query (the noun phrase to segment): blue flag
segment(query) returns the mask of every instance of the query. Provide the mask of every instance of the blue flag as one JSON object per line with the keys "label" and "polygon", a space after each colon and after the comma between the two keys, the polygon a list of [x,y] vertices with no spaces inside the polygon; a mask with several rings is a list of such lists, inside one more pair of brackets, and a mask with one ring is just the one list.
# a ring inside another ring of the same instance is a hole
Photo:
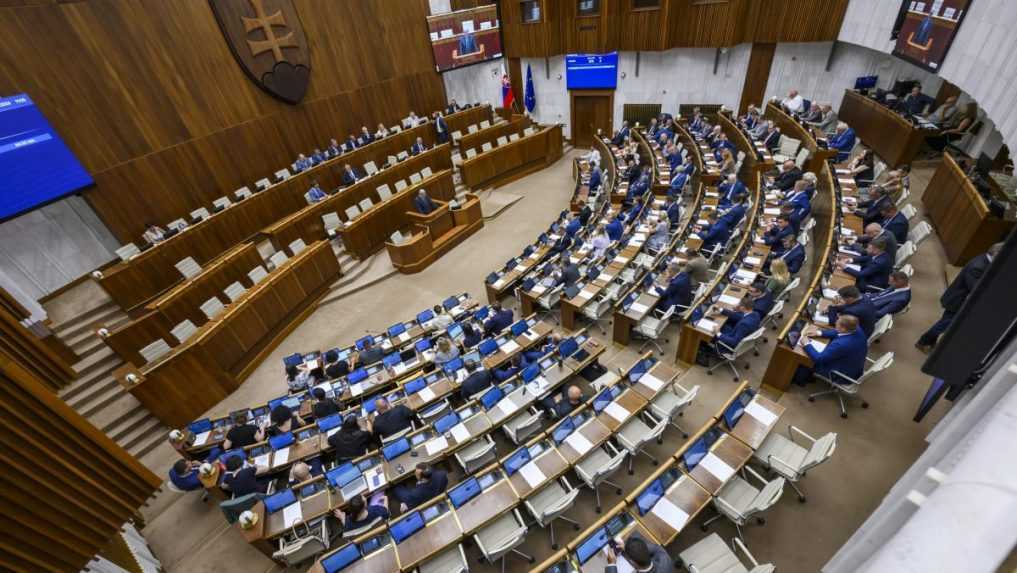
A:
{"label": "blue flag", "polygon": [[527,70],[526,83],[524,101],[525,106],[528,112],[532,113],[536,105],[535,94],[531,67],[528,63]]}

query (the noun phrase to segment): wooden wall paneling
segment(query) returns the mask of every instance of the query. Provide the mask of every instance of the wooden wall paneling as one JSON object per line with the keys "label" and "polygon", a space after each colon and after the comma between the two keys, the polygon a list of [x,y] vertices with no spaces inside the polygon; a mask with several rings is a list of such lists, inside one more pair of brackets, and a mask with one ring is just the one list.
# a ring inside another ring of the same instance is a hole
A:
{"label": "wooden wall paneling", "polygon": [[479,7],[487,5],[494,4],[495,0],[451,0],[451,9],[454,11]]}
{"label": "wooden wall paneling", "polygon": [[749,105],[764,106],[765,92],[768,82],[776,44],[752,43],[749,62],[744,81],[740,105],[736,112],[740,115],[745,113]]}
{"label": "wooden wall paneling", "polygon": [[0,289],[3,301],[0,307],[0,349],[21,361],[50,390],[55,391],[69,384],[76,378],[76,374],[69,364],[32,331],[25,327],[21,322],[29,313],[5,290]]}
{"label": "wooden wall paneling", "polygon": [[572,0],[541,0],[541,21],[533,23],[522,22],[521,3],[516,0],[503,0],[500,5],[505,56],[510,59],[524,57],[547,57],[563,53],[562,48],[559,12],[559,3]]}
{"label": "wooden wall paneling", "polygon": [[743,34],[745,10],[748,5],[746,0],[732,0],[709,3],[703,3],[692,0],[672,0],[669,12],[669,47],[719,47],[730,46],[740,43]]}
{"label": "wooden wall paneling", "polygon": [[632,0],[613,0],[612,5],[615,11],[610,21],[618,23],[611,26],[611,30],[618,38],[611,37],[611,45],[616,45],[620,50],[643,51],[658,51],[668,49],[668,13],[673,0],[661,0],[660,8],[632,10]]}

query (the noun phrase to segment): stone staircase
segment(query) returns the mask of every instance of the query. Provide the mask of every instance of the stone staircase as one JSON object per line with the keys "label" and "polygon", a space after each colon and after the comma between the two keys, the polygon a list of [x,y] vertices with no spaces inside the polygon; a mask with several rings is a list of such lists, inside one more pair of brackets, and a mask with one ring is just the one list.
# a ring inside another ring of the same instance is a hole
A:
{"label": "stone staircase", "polygon": [[168,429],[114,379],[113,372],[123,364],[122,360],[109,348],[94,331],[100,327],[114,328],[130,319],[112,300],[105,302],[53,327],[55,335],[77,353],[81,360],[72,366],[78,375],[77,379],[59,393],[60,397],[93,424],[135,457],[140,458],[164,441]]}

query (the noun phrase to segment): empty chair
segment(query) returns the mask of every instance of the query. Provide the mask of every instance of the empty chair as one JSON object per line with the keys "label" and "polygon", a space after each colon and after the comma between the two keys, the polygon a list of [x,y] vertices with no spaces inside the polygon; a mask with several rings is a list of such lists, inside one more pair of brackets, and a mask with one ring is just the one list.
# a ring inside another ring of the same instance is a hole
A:
{"label": "empty chair", "polygon": [[190,320],[184,320],[171,329],[171,334],[181,343],[185,342],[186,340],[196,332],[197,328]]}
{"label": "empty chair", "polygon": [[563,285],[559,285],[549,289],[538,297],[536,302],[538,307],[541,309],[540,313],[541,317],[545,316],[549,317],[558,325],[560,320],[552,310],[557,306],[560,301],[563,289]]}
{"label": "empty chair", "polygon": [[481,152],[485,152],[489,151],[493,149],[493,145],[489,142],[486,142],[481,145]]}
{"label": "empty chair", "polygon": [[490,127],[491,125],[490,121],[486,120],[482,120],[479,125],[480,129],[484,129]]}
{"label": "empty chair", "polygon": [[460,130],[456,130],[451,133],[451,135],[453,142],[458,143],[458,141],[462,138],[463,134]]}
{"label": "empty chair", "polygon": [[402,130],[402,126],[398,125],[393,125],[390,129],[391,134],[396,134],[401,132]]}
{"label": "empty chair", "polygon": [[362,200],[357,204],[362,212],[365,213],[372,208],[374,204],[371,198],[367,197]]}
{"label": "empty chair", "polygon": [[284,251],[278,251],[272,254],[269,260],[273,268],[277,269],[287,261],[288,257]]}
{"label": "empty chair", "polygon": [[509,141],[515,141],[521,138],[520,134],[516,132],[517,133],[511,133],[509,136]]}
{"label": "empty chair", "polygon": [[581,310],[581,314],[592,321],[593,325],[599,329],[602,335],[606,335],[606,330],[600,323],[609,318],[613,308],[613,304],[617,296],[621,289],[621,285],[617,283],[613,283],[605,289],[605,293],[594,302],[584,305]]}
{"label": "empty chair", "polygon": [[507,144],[509,142],[507,137],[503,135],[504,136],[499,136],[496,140],[496,141],[499,146]]}
{"label": "empty chair", "polygon": [[901,208],[904,203],[910,198],[910,190],[906,187],[903,188],[899,197],[896,202],[896,207]]}
{"label": "empty chair", "polygon": [[200,265],[191,257],[187,257],[174,265],[184,278],[185,280],[192,278],[201,273],[202,269]]}
{"label": "empty chair", "polygon": [[502,573],[506,570],[506,559],[511,552],[525,559],[531,564],[536,560],[531,556],[515,549],[525,541],[527,531],[527,527],[517,508],[505,513],[480,529],[473,537],[485,560],[492,564],[500,560]]}
{"label": "empty chair", "polygon": [[[662,346],[657,342],[662,336],[669,323],[672,316],[675,312],[675,306],[671,306],[668,310],[663,313],[656,316],[657,311],[652,312],[645,317],[637,324],[633,330],[634,334],[638,337],[647,339],[637,352],[642,353],[647,346],[651,346],[655,348],[659,354],[663,354]],[[665,338],[664,341],[666,343],[670,341]]]}
{"label": "empty chair", "polygon": [[805,163],[808,159],[809,155],[809,151],[807,147],[802,147],[798,152],[795,161],[796,166],[800,168],[804,168]]}
{"label": "empty chair", "polygon": [[694,386],[689,390],[676,382],[664,387],[651,401],[649,405],[649,411],[659,418],[666,419],[670,425],[682,432],[684,438],[688,438],[689,433],[677,423],[676,418],[681,417],[684,411],[695,399],[700,389],[699,385]]}
{"label": "empty chair", "polygon": [[[858,397],[860,389],[863,383],[880,372],[888,368],[892,365],[894,358],[894,352],[887,352],[874,361],[863,373],[858,379],[853,379],[835,370],[828,377],[816,374],[816,378],[831,386],[829,390],[817,392],[809,395],[808,399],[811,403],[819,396],[833,394],[837,395],[841,413],[841,418],[847,418],[847,414],[844,399],[846,397]],[[868,408],[869,404],[863,399],[861,403],[863,408]]]}
{"label": "empty chair", "polygon": [[359,207],[357,205],[353,205],[344,210],[347,217],[347,221],[352,221],[361,214]]}
{"label": "empty chair", "polygon": [[181,231],[187,228],[187,224],[185,220],[181,218],[179,218],[170,222],[167,226],[167,230],[171,230],[175,229],[176,230]]}
{"label": "empty chair", "polygon": [[[794,425],[789,425],[787,437],[776,431],[771,432],[753,454],[753,458],[767,468],[786,478],[797,493],[801,502],[806,502],[806,497],[796,484],[808,471],[829,459],[836,450],[837,433],[829,432],[817,440]],[[796,442],[795,435],[799,436]]]}
{"label": "empty chair", "polygon": [[[284,564],[288,567],[294,567],[309,560],[326,551],[330,546],[330,535],[327,518],[322,518],[318,521],[305,525],[306,535],[299,536],[284,535],[279,541],[279,549],[273,553],[272,558]],[[291,530],[295,532],[299,529],[295,527]]]}
{"label": "empty chair", "polygon": [[208,319],[212,319],[224,310],[224,304],[216,297],[212,297],[200,305],[200,309]]}
{"label": "empty chair", "polygon": [[252,196],[251,190],[246,186],[245,186],[238,189],[234,192],[234,196],[239,200],[243,200],[248,198]]}
{"label": "empty chair", "polygon": [[242,284],[238,282],[233,282],[225,288],[224,293],[231,302],[235,302],[246,292],[246,288]]}
{"label": "empty chair", "polygon": [[917,209],[915,208],[913,204],[908,203],[903,206],[899,211],[909,220],[913,219],[918,213]]}
{"label": "empty chair", "polygon": [[654,466],[658,465],[657,458],[645,450],[645,446],[653,441],[662,442],[662,434],[668,424],[668,420],[664,418],[656,418],[652,413],[643,411],[642,416],[632,416],[615,434],[618,443],[628,452],[628,472],[630,476],[635,472],[633,467],[635,456],[640,453],[650,458]]}
{"label": "empty chair", "polygon": [[465,150],[465,157],[468,159],[475,157],[477,153],[476,149],[472,148]]}
{"label": "empty chair", "polygon": [[868,344],[870,345],[877,343],[882,336],[892,328],[893,324],[893,320],[892,315],[887,314],[878,319],[873,328],[873,332],[868,338]]}
{"label": "empty chair", "polygon": [[[776,504],[782,495],[785,482],[783,476],[767,481],[749,466],[742,468],[741,474],[737,473],[725,484],[713,499],[713,504],[719,514],[707,520],[701,526],[702,530],[706,531],[710,523],[725,517],[734,523],[740,539],[745,542],[741,527],[747,524],[750,518],[756,517],[757,523],[762,524],[766,521],[757,515]],[[753,485],[752,479],[760,486]]]}
{"label": "empty chair", "polygon": [[155,341],[147,345],[139,350],[140,355],[144,358],[146,364],[155,362],[157,360],[162,356],[170,352],[171,348],[164,339],[160,338]]}
{"label": "empty chair", "polygon": [[133,243],[129,243],[122,246],[115,251],[118,256],[122,261],[126,261],[133,257],[141,252],[139,248]]}
{"label": "empty chair", "polygon": [[[719,535],[713,533],[680,553],[679,558],[684,567],[691,573],[772,573],[776,568],[770,564],[759,564],[739,538],[733,538],[731,549],[727,546]],[[735,552],[738,549],[749,562],[751,566],[744,565]]]}
{"label": "empty chair", "polygon": [[228,197],[224,196],[213,201],[213,205],[217,210],[221,210],[229,207],[233,204]]}
{"label": "empty chair", "polygon": [[388,155],[386,165],[391,166],[391,165],[395,165],[398,161],[396,156],[394,155]]}
{"label": "empty chair", "polygon": [[401,179],[394,183],[395,188],[396,192],[399,192],[408,188],[410,186],[409,185],[405,180]]}
{"label": "empty chair", "polygon": [[196,221],[200,221],[210,217],[210,213],[207,208],[203,207],[195,210],[190,213],[192,220]]}
{"label": "empty chair", "polygon": [[576,473],[585,484],[595,492],[596,502],[596,512],[600,513],[602,509],[599,492],[599,485],[603,483],[615,488],[617,494],[621,495],[623,490],[620,486],[608,479],[621,467],[626,457],[626,451],[620,451],[609,442],[605,442],[601,447],[596,448],[576,464],[575,469]]}
{"label": "empty chair", "polygon": [[[710,366],[706,372],[711,376],[714,370],[722,365],[727,365],[732,371],[734,381],[738,381],[741,376],[739,371],[736,366],[736,360],[751,350],[758,356],[758,350],[755,349],[766,329],[761,327],[752,333],[746,336],[737,344],[735,348],[731,348],[719,340],[716,341],[716,348],[717,352],[720,357],[720,361]],[[748,362],[745,367],[748,368]]]}
{"label": "empty chair", "polygon": [[794,289],[798,287],[801,281],[801,277],[795,277],[789,282],[781,292],[777,295],[776,300],[781,301],[785,301],[789,300],[792,293]]}
{"label": "empty chair", "polygon": [[271,182],[268,178],[264,178],[255,182],[256,188],[260,190],[265,190],[271,186]]}
{"label": "empty chair", "polygon": [[579,523],[564,516],[564,513],[573,507],[580,490],[572,487],[564,476],[548,483],[535,493],[531,494],[524,502],[527,509],[538,525],[549,529],[552,549],[557,550],[559,546],[555,540],[554,527],[554,521],[561,520],[572,524],[574,529],[578,531],[580,527]]}
{"label": "empty chair", "polygon": [[284,168],[283,169],[276,171],[274,175],[278,181],[284,181],[290,177],[290,173],[288,169]]}
{"label": "empty chair", "polygon": [[474,124],[467,127],[467,131],[470,135],[471,134],[478,132],[480,128],[475,124]]}
{"label": "empty chair", "polygon": [[457,544],[422,562],[416,570],[417,573],[466,573],[468,570],[468,563],[461,544]]}
{"label": "empty chair", "polygon": [[420,172],[421,176],[425,178],[430,177],[434,174],[431,167],[429,166],[425,166]]}
{"label": "empty chair", "polygon": [[524,136],[529,136],[534,134],[538,130],[534,127],[531,126],[526,128],[522,131]]}
{"label": "empty chair", "polygon": [[366,174],[370,176],[376,174],[379,170],[375,162],[372,160],[364,164],[363,168]]}
{"label": "empty chair", "polygon": [[894,267],[898,268],[909,261],[916,251],[916,248],[914,243],[910,241],[905,241],[898,249],[895,256],[895,262]]}
{"label": "empty chair", "polygon": [[470,474],[494,461],[497,457],[496,443],[490,435],[485,435],[483,438],[470,442],[464,447],[455,452],[455,458],[466,474]]}
{"label": "empty chair", "polygon": [[798,152],[801,141],[786,135],[781,135],[779,142],[779,148],[776,153],[773,154],[774,161],[779,164],[787,160],[791,160],[795,159]]}
{"label": "empty chair", "polygon": [[423,179],[423,177],[418,173],[412,173],[408,176],[411,184],[416,184],[420,183]]}
{"label": "empty chair", "polygon": [[322,220],[324,229],[328,237],[334,237],[337,231],[342,228],[342,222],[339,217],[338,213],[333,212],[322,215]]}
{"label": "empty chair", "polygon": [[542,414],[534,408],[530,408],[519,413],[509,419],[503,424],[502,428],[507,437],[515,444],[520,445],[541,429],[541,422]]}
{"label": "empty chair", "polygon": [[306,244],[303,239],[298,238],[291,242],[288,246],[291,253],[295,256],[306,248]]}
{"label": "empty chair", "polygon": [[396,157],[400,161],[406,160],[409,156],[408,152],[406,151],[402,151],[398,153]]}
{"label": "empty chair", "polygon": [[393,196],[391,189],[388,184],[384,184],[375,188],[379,196],[380,201],[383,202],[389,199]]}
{"label": "empty chair", "polygon": [[[768,327],[773,330],[777,330],[779,325],[778,322],[782,316],[782,312],[785,302],[781,300],[776,302],[771,308],[770,310],[763,318],[760,325],[764,330]],[[767,343],[769,342],[766,336],[762,336],[763,343]]]}
{"label": "empty chair", "polygon": [[253,284],[257,284],[258,283],[265,278],[268,274],[264,267],[258,265],[247,273],[249,277]]}
{"label": "empty chair", "polygon": [[926,221],[921,221],[910,230],[907,236],[907,241],[912,242],[916,248],[932,233],[932,228],[930,223]]}

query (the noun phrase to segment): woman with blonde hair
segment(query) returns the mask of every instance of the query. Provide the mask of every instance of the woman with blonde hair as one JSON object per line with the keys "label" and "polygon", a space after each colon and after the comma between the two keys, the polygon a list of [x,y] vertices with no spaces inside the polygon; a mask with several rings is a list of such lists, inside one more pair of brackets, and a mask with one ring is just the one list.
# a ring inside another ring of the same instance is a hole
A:
{"label": "woman with blonde hair", "polygon": [[736,174],[736,163],[734,157],[729,148],[725,148],[721,152],[722,161],[721,163],[720,170],[721,178],[731,174]]}
{"label": "woman with blonde hair", "polygon": [[786,288],[791,279],[790,273],[786,263],[783,259],[775,258],[770,265],[770,276],[765,283],[764,288],[776,297]]}
{"label": "woman with blonde hair", "polygon": [[437,341],[436,348],[436,352],[434,360],[435,365],[440,368],[446,363],[451,361],[458,357],[460,354],[458,347],[454,345],[448,337],[442,337]]}

